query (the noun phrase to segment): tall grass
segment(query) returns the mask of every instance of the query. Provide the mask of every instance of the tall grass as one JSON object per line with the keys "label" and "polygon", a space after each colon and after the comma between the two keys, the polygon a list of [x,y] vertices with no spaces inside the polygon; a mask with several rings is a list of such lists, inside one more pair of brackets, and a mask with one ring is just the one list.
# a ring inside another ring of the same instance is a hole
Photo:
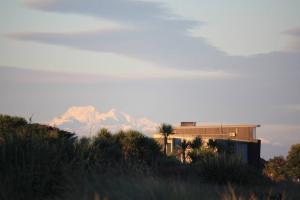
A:
{"label": "tall grass", "polygon": [[80,182],[74,182],[70,190],[62,199],[71,200],[92,200],[95,198],[95,194],[102,199],[116,200],[120,199],[137,200],[141,199],[150,200],[162,199],[179,200],[217,199],[230,200],[266,200],[289,199],[296,200],[300,198],[299,186],[287,183],[283,183],[276,185],[256,186],[232,185],[228,184],[222,185],[210,183],[190,181],[185,181],[178,179],[167,179],[158,177],[137,175],[138,176],[126,175],[119,176],[98,174],[93,173],[92,177],[87,177],[83,180],[77,180]]}

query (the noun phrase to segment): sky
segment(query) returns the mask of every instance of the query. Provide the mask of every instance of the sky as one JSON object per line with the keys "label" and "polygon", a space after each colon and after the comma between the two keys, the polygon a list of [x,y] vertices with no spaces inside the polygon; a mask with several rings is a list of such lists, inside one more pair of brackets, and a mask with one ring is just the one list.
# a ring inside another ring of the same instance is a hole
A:
{"label": "sky", "polygon": [[61,115],[73,106],[92,106],[104,113],[114,108],[140,118],[146,117],[158,123],[162,122],[177,123],[181,121],[190,121],[218,123],[250,123],[262,125],[257,131],[257,136],[262,139],[262,157],[267,158],[277,155],[286,155],[291,145],[300,141],[300,11],[300,0],[258,0],[248,1],[232,0],[228,1],[206,0],[109,0],[12,0],[1,2],[0,11],[0,113],[23,116],[27,118],[33,115],[34,121],[46,123]]}

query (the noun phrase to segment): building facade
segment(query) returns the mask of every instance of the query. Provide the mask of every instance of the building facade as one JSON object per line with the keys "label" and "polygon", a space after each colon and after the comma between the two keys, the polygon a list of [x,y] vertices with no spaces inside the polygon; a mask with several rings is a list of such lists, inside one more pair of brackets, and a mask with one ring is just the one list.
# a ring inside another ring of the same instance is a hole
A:
{"label": "building facade", "polygon": [[[167,148],[167,153],[170,154],[178,152],[178,148],[179,148],[183,140],[191,141],[195,139],[196,137],[200,137],[204,143],[204,146],[211,139],[219,143],[226,144],[229,140],[233,146],[235,154],[241,157],[242,161],[258,168],[260,160],[260,152],[261,144],[260,140],[256,139],[256,128],[260,127],[260,125],[246,124],[233,124],[229,125],[219,124],[214,124],[210,125],[206,124],[197,125],[196,122],[181,122],[180,126],[174,127],[173,133],[168,137]],[[154,137],[157,141],[162,142],[164,137],[159,133],[155,133]]]}

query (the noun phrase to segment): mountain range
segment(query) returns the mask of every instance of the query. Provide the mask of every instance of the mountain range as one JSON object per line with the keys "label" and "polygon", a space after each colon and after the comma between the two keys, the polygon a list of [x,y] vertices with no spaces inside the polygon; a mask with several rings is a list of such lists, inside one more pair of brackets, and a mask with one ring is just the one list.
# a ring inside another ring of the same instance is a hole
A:
{"label": "mountain range", "polygon": [[127,113],[119,111],[113,108],[106,112],[102,112],[98,110],[93,106],[73,106],[60,116],[53,119],[49,122],[49,125],[53,126],[69,131],[73,132],[80,136],[91,136],[93,135],[102,128],[106,128],[111,131],[114,132],[121,130],[130,130],[132,129],[140,131],[149,136],[153,134],[157,129],[158,125],[159,124],[145,117],[141,118],[136,118]]}

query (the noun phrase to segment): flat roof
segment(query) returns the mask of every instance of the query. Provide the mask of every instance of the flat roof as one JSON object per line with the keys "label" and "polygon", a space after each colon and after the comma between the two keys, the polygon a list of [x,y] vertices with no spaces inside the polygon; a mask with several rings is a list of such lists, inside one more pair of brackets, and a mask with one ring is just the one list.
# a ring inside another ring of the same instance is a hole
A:
{"label": "flat roof", "polygon": [[178,129],[195,128],[222,128],[220,127],[224,128],[228,128],[232,127],[236,128],[240,127],[245,128],[253,128],[260,127],[260,125],[252,124],[198,124],[195,126],[180,126],[180,125],[173,128]]}

